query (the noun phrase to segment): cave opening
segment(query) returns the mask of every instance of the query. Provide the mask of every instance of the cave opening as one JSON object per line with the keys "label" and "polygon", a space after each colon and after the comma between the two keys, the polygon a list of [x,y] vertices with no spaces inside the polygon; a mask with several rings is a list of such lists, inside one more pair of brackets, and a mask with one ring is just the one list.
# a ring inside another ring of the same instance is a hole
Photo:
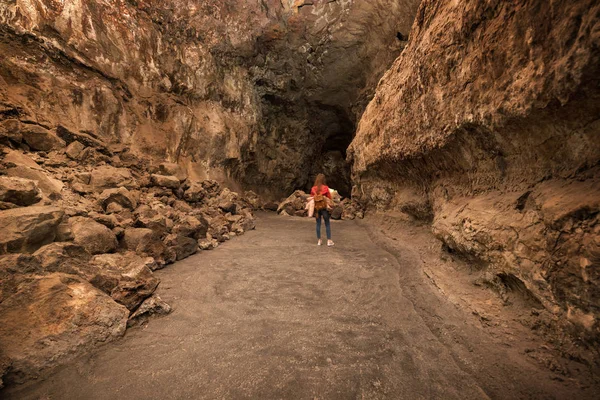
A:
{"label": "cave opening", "polygon": [[312,119],[309,124],[315,138],[314,158],[309,179],[304,188],[308,190],[312,187],[315,178],[318,173],[324,173],[329,187],[336,190],[343,197],[350,197],[351,192],[350,165],[346,160],[347,150],[354,136],[356,125],[354,120],[343,107],[317,104]]}

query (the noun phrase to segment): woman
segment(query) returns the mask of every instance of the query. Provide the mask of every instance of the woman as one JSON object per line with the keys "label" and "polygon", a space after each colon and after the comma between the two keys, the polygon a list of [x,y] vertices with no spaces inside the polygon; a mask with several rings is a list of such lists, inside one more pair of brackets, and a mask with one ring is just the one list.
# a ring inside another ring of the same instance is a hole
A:
{"label": "woman", "polygon": [[315,202],[316,232],[319,246],[322,245],[321,234],[321,218],[322,216],[325,222],[327,240],[327,245],[333,247],[334,243],[331,239],[330,216],[327,199],[331,200],[332,198],[328,187],[325,183],[325,176],[322,174],[318,174],[316,178],[315,183],[311,190],[311,195]]}

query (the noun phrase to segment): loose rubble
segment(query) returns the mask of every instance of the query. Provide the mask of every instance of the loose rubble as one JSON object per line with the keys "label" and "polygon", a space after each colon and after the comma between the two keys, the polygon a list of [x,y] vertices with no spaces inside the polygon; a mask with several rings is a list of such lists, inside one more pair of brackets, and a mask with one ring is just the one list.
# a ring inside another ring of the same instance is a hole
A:
{"label": "loose rubble", "polygon": [[127,326],[137,325],[152,316],[170,313],[171,307],[154,294],[160,282],[152,272],[201,251],[213,249],[223,242],[255,228],[253,211],[259,202],[253,193],[250,201],[213,181],[191,181],[183,168],[173,163],[152,164],[123,149],[114,153],[102,142],[85,133],[76,133],[62,126],[52,129],[11,120],[1,123],[7,141],[0,148],[0,253],[0,346],[4,351],[0,358],[2,368],[0,380],[19,382],[38,376],[41,371],[68,360],[86,349],[122,336]]}
{"label": "loose rubble", "polygon": [[[337,191],[332,191],[333,208],[330,211],[332,220],[352,220],[357,218],[362,219],[364,215],[363,207],[357,202],[349,198],[342,198]],[[286,216],[291,216],[308,217],[308,212],[306,205],[310,195],[301,190],[297,190],[277,206],[276,210],[278,214]],[[272,209],[271,204],[265,204],[264,209]]]}

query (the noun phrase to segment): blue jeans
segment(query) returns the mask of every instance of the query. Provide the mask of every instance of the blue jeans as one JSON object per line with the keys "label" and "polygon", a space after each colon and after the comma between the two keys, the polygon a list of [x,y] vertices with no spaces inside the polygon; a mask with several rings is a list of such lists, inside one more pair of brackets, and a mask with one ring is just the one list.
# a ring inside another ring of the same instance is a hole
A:
{"label": "blue jeans", "polygon": [[331,239],[331,238],[330,215],[328,210],[326,209],[322,209],[324,210],[319,210],[317,213],[316,224],[316,230],[317,238],[320,239],[321,237],[321,218],[322,216],[325,222],[325,223],[327,239]]}

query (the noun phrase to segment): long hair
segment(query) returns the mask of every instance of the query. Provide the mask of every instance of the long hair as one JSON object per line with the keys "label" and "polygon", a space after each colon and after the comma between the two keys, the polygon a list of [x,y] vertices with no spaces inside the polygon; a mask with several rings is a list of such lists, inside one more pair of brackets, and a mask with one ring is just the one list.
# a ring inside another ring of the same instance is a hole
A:
{"label": "long hair", "polygon": [[316,177],[314,185],[316,188],[316,194],[321,194],[322,190],[322,186],[326,184],[325,175],[321,173],[316,176]]}

